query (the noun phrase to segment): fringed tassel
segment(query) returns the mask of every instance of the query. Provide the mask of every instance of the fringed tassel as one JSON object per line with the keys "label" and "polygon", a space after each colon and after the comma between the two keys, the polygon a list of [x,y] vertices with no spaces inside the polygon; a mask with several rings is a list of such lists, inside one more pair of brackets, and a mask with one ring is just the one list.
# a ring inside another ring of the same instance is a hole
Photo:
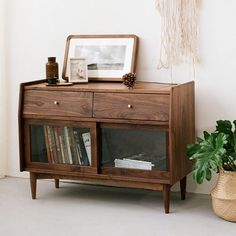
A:
{"label": "fringed tassel", "polygon": [[155,0],[156,7],[160,14],[161,18],[161,43],[160,56],[158,65],[158,69],[165,68],[170,68],[174,65],[179,64],[183,62],[192,62],[195,64],[199,61],[198,52],[198,14],[200,7],[201,0]]}

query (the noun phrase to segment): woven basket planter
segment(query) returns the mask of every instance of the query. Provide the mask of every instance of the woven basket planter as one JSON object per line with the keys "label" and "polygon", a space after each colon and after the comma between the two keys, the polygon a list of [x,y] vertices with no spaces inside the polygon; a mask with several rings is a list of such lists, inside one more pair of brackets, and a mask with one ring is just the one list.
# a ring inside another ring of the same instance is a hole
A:
{"label": "woven basket planter", "polygon": [[211,193],[212,199],[212,204],[215,214],[224,219],[228,221],[236,222],[236,172],[230,171],[221,170],[219,174],[218,180],[216,185],[214,189],[213,189]]}

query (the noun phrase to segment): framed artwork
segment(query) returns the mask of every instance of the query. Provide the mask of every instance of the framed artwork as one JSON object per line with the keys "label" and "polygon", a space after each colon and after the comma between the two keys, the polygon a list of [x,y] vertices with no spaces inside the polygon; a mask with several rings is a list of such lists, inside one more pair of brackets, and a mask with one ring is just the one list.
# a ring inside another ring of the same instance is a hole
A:
{"label": "framed artwork", "polygon": [[68,80],[69,76],[69,70],[70,62],[69,58],[82,58],[86,59],[88,68],[88,80],[107,81],[121,81],[123,75],[127,73],[131,72],[135,73],[136,60],[137,56],[138,41],[138,37],[135,35],[70,35],[67,39],[62,76],[63,79]]}
{"label": "framed artwork", "polygon": [[87,67],[87,63],[85,58],[70,58],[69,61],[69,74],[68,81],[71,83],[87,83],[88,81]]}

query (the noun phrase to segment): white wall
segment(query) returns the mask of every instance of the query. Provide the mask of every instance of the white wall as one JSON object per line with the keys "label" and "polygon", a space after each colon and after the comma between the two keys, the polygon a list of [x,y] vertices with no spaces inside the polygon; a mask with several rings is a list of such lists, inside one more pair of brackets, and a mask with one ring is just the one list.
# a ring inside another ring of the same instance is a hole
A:
{"label": "white wall", "polygon": [[[70,34],[109,34],[132,33],[140,36],[140,45],[138,63],[138,80],[170,82],[170,71],[156,71],[160,40],[160,18],[154,7],[153,0],[74,0],[7,0],[7,32],[6,36],[7,42],[7,73],[9,108],[8,118],[9,122],[8,128],[9,136],[8,148],[9,152],[7,174],[14,176],[26,176],[19,172],[18,153],[17,114],[19,82],[44,78],[45,74],[44,68],[47,56],[56,56],[61,68],[62,64],[66,37]],[[236,20],[236,1],[230,0],[226,1],[220,0],[204,0],[200,19],[201,31],[200,48],[202,60],[202,64],[197,67],[196,82],[196,127],[198,135],[203,129],[212,130],[216,119],[236,119],[235,103],[236,99],[235,91],[236,83],[236,28],[233,24]],[[174,69],[174,82],[183,82],[193,79],[191,66],[183,66]],[[208,193],[213,183],[197,186],[190,178],[188,191]]]}
{"label": "white wall", "polygon": [[5,175],[6,167],[6,150],[7,152],[6,143],[6,119],[7,115],[6,106],[6,86],[5,65],[5,50],[4,52],[5,44],[5,0],[0,0],[0,178],[4,176]]}

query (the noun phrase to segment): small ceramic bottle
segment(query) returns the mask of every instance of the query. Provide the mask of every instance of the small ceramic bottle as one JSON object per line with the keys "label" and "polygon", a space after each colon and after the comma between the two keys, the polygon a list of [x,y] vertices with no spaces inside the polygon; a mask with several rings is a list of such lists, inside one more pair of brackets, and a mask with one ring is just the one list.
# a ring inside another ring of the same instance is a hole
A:
{"label": "small ceramic bottle", "polygon": [[59,78],[58,73],[58,63],[56,61],[56,57],[48,57],[48,61],[46,65],[46,81],[50,84],[52,84],[57,83]]}

